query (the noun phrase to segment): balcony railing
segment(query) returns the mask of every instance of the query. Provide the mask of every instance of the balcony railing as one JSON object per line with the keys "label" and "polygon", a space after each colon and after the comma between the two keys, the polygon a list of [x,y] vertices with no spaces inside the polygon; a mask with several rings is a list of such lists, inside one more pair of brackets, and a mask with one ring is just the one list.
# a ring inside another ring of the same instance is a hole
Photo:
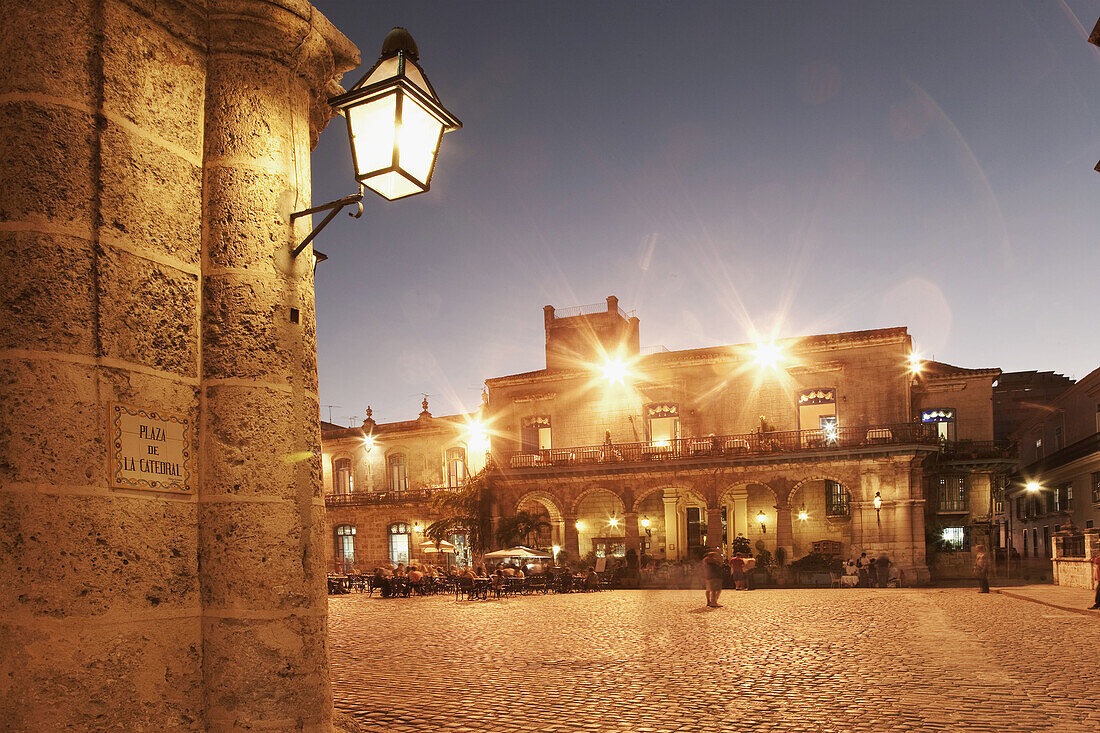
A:
{"label": "balcony railing", "polygon": [[963,440],[943,444],[943,454],[946,459],[954,460],[1013,459],[1017,458],[1017,446],[1015,442],[1009,441],[981,441]]}
{"label": "balcony railing", "polygon": [[338,507],[382,505],[397,505],[429,501],[438,489],[425,488],[414,490],[383,492],[353,492],[341,494],[326,494],[325,499],[326,508]]}
{"label": "balcony railing", "polygon": [[504,467],[527,468],[670,460],[715,457],[739,458],[787,453],[808,453],[834,450],[917,444],[935,446],[939,444],[934,427],[919,423],[860,426],[840,426],[827,429],[771,432],[685,438],[666,441],[607,444],[527,451],[512,451],[499,454]]}

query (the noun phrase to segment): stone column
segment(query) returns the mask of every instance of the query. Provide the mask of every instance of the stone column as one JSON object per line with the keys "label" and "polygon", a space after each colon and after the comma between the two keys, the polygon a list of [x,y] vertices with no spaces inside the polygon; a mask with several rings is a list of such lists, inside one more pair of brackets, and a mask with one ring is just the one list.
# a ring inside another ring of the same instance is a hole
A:
{"label": "stone column", "polygon": [[707,548],[722,548],[722,534],[721,511],[719,506],[716,505],[707,507]]}
{"label": "stone column", "polygon": [[776,505],[776,536],[777,546],[784,549],[788,563],[797,558],[793,557],[794,546],[793,541],[793,530],[791,508],[789,504],[783,503]]}
{"label": "stone column", "polygon": [[203,607],[203,668],[207,730],[270,729],[329,730],[333,710],[326,651],[325,544],[334,541],[326,534],[319,460],[320,452],[313,285],[310,250],[292,261],[289,249],[310,230],[307,223],[289,227],[287,213],[311,206],[309,156],[312,139],[331,113],[323,101],[333,76],[359,62],[353,46],[306,3],[264,0],[214,0],[210,2],[205,116],[202,292],[202,482],[199,497],[200,584]]}
{"label": "stone column", "polygon": [[628,552],[632,549],[640,556],[639,520],[637,512],[625,512],[623,516],[624,520],[625,542],[626,549]]}
{"label": "stone column", "polygon": [[741,490],[733,494],[734,504],[734,513],[733,526],[735,531],[732,536],[735,537],[739,534],[747,538],[749,533],[748,500],[747,490]]}
{"label": "stone column", "polygon": [[569,555],[570,561],[574,562],[580,559],[579,531],[576,526],[577,519],[576,515],[567,515],[563,515],[564,533],[564,549]]}
{"label": "stone column", "polygon": [[188,420],[194,450],[194,427],[199,417],[199,290],[202,180],[202,107],[205,61],[202,20],[180,5],[156,9],[153,2],[5,2],[0,47],[5,71],[0,76],[0,429],[0,675],[0,730],[133,730],[193,728],[202,717],[201,634],[197,542],[197,472],[193,463],[184,470],[185,491],[166,491],[136,484],[122,487],[108,466],[114,449],[113,402]]}
{"label": "stone column", "polygon": [[677,493],[675,489],[665,489],[662,499],[664,506],[664,519],[666,559],[670,561],[678,560],[682,556],[684,549],[680,540],[679,521],[677,509]]}

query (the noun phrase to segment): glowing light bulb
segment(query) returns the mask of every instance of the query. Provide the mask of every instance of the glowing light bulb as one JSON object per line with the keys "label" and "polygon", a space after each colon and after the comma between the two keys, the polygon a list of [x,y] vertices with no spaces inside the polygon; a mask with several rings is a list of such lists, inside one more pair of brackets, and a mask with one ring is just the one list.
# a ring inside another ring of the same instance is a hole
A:
{"label": "glowing light bulb", "polygon": [[601,368],[604,379],[610,384],[623,384],[628,374],[627,364],[619,358],[609,358]]}
{"label": "glowing light bulb", "polygon": [[769,342],[757,342],[753,351],[753,358],[755,363],[762,369],[768,369],[775,370],[784,359],[784,354],[781,346],[780,346],[769,340]]}
{"label": "glowing light bulb", "polygon": [[611,517],[608,521],[609,526],[613,528],[617,528],[619,526],[619,522],[617,518],[613,517]]}

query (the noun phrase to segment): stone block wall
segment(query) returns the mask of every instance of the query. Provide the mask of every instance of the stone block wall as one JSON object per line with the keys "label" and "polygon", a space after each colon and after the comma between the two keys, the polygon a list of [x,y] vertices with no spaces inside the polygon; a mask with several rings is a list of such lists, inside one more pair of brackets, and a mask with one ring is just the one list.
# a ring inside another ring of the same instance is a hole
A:
{"label": "stone block wall", "polygon": [[[330,110],[317,108],[330,84],[359,61],[354,47],[307,3],[296,0],[227,0],[160,2],[149,0],[14,1],[5,4],[0,45],[0,292],[0,634],[3,648],[0,729],[191,730],[260,726],[329,729],[331,706],[324,649],[323,508],[320,497],[319,444],[311,268],[286,255],[291,240],[302,235],[280,214],[276,199],[298,182],[300,203],[309,206],[309,148]],[[193,425],[195,470],[185,493],[111,488],[108,410],[116,402],[175,414]],[[300,308],[302,326],[289,326],[288,308]]]}

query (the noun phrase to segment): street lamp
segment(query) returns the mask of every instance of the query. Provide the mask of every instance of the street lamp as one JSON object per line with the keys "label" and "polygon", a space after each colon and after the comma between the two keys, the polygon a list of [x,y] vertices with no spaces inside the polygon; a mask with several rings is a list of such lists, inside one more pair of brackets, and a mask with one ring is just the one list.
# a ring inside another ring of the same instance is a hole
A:
{"label": "street lamp", "polygon": [[1038,482],[1034,481],[1029,481],[1025,487],[1028,492],[1033,494],[1038,492],[1041,490],[1041,486]]}
{"label": "street lamp", "polygon": [[616,528],[620,525],[618,519],[614,517],[610,517],[608,520],[608,525],[612,528]]}
{"label": "street lamp", "polygon": [[291,214],[292,219],[328,210],[326,217],[291,253],[295,258],[344,206],[355,204],[358,209],[352,216],[356,218],[362,215],[363,190],[368,187],[389,201],[428,191],[440,142],[443,133],[461,128],[461,122],[443,106],[419,64],[417,45],[405,28],[394,28],[385,38],[379,60],[351,89],[327,101],[346,117],[356,180],[361,184],[359,192],[332,202]]}
{"label": "street lamp", "polygon": [[760,525],[762,533],[766,533],[766,515],[764,511],[760,510],[758,514],[756,515],[756,519]]}

